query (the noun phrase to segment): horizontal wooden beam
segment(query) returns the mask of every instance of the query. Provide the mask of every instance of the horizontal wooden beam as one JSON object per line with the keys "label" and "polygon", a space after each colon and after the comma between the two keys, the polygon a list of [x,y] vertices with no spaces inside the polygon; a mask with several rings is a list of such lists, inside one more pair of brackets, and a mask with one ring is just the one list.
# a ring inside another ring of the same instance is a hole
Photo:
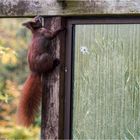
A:
{"label": "horizontal wooden beam", "polygon": [[11,17],[16,16],[33,16],[37,15],[56,16],[71,16],[96,15],[119,14],[140,14],[140,0],[1,0],[0,3],[0,17],[4,17],[7,16]]}

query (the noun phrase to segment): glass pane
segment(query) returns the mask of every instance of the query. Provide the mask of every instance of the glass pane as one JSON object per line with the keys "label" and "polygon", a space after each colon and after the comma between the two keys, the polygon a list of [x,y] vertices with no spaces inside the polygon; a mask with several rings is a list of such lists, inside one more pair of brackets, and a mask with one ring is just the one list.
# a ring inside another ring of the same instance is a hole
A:
{"label": "glass pane", "polygon": [[140,139],[140,73],[140,24],[109,24],[107,25],[76,25],[75,30],[75,46],[74,50],[75,54],[74,59],[74,81],[73,104],[73,120],[72,135],[74,139],[85,139],[89,138],[96,139]]}

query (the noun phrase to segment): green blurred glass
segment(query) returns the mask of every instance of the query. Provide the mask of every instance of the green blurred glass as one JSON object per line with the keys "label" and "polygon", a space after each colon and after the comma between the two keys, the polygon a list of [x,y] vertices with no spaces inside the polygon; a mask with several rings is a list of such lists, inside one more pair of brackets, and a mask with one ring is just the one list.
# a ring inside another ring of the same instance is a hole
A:
{"label": "green blurred glass", "polygon": [[76,25],[75,30],[75,46],[74,50],[75,54],[74,63],[74,73],[73,114],[73,120],[72,135],[74,139],[100,139],[98,140],[107,139],[140,139],[140,73],[140,24],[109,24],[107,25],[99,24],[97,25]]}

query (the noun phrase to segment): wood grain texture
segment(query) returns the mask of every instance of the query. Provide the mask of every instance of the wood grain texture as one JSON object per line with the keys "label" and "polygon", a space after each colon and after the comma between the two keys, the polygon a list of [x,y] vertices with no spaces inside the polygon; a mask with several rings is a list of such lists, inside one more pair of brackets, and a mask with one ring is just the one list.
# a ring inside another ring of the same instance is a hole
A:
{"label": "wood grain texture", "polygon": [[87,15],[91,15],[110,14],[139,14],[140,12],[140,1],[138,0],[66,0],[30,0],[32,1],[26,0],[3,0],[1,1],[0,2],[0,16],[26,16],[45,15],[52,15],[59,16],[57,15],[66,16],[74,16],[78,15],[80,16]]}
{"label": "wood grain texture", "polygon": [[[63,106],[64,100],[64,92],[63,88],[65,88],[62,86],[64,81],[64,57],[63,59],[64,53],[64,45],[65,41],[64,40],[64,36],[65,32],[62,32],[53,40],[51,45],[48,49],[48,52],[54,56],[54,58],[59,58],[60,60],[60,64],[53,72],[46,75],[45,74],[43,78],[42,79],[44,85],[43,86],[42,105],[42,118],[41,137],[43,139],[54,139],[63,138],[63,121],[64,123],[63,116],[64,109],[63,111],[64,104]],[[53,30],[59,28],[61,25],[62,19],[58,17],[53,17],[55,18],[46,18],[45,21],[45,27],[50,29]]]}

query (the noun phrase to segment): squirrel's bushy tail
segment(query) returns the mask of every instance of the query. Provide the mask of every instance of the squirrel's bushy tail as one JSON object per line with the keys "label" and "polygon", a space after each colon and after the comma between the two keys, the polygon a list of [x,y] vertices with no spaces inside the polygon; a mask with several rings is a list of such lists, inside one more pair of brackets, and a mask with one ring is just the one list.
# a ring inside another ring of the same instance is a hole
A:
{"label": "squirrel's bushy tail", "polygon": [[31,73],[28,77],[25,83],[22,91],[22,95],[21,95],[18,109],[17,114],[17,118],[18,124],[20,124],[27,127],[31,125],[34,120],[35,115],[39,108],[41,97],[42,96],[41,89],[41,77],[37,74]]}

